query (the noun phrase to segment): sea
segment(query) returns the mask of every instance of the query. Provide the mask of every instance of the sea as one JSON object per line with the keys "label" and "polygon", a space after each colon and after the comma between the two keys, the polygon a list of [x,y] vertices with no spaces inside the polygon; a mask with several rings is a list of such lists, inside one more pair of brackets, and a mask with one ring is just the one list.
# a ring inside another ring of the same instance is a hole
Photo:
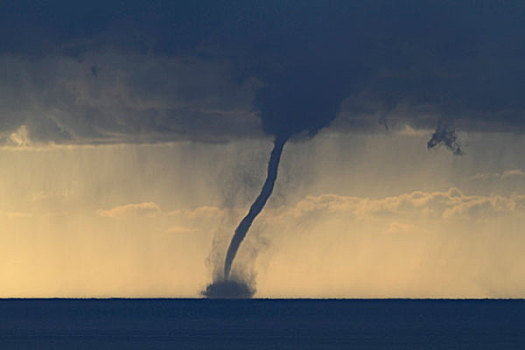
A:
{"label": "sea", "polygon": [[0,349],[476,349],[525,349],[525,300],[450,300],[394,299],[250,299],[230,300],[220,299],[2,299],[0,303]]}

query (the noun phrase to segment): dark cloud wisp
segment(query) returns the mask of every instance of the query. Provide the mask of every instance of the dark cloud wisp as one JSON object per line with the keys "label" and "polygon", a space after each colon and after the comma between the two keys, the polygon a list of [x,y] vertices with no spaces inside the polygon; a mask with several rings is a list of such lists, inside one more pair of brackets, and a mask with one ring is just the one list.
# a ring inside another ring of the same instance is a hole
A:
{"label": "dark cloud wisp", "polygon": [[457,136],[453,128],[442,123],[439,123],[437,128],[430,139],[427,144],[427,148],[431,149],[442,144],[446,146],[454,155],[462,155],[463,151],[457,139]]}

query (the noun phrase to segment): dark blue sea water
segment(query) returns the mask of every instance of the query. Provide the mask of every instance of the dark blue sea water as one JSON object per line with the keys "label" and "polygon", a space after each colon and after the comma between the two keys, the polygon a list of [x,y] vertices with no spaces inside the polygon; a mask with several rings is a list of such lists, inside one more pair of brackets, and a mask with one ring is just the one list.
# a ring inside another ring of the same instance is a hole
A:
{"label": "dark blue sea water", "polygon": [[174,299],[27,300],[0,300],[0,349],[277,349],[521,349],[525,349],[525,300],[264,300],[260,299],[242,300]]}

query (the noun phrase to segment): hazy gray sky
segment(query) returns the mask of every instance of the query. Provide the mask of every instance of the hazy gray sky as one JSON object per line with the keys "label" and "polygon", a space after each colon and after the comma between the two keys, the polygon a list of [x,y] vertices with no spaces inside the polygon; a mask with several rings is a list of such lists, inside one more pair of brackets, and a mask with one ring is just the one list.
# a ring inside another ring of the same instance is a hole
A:
{"label": "hazy gray sky", "polygon": [[[468,133],[462,137],[469,142],[464,156],[458,157],[443,149],[429,151],[424,147],[428,135],[395,134],[371,135],[322,133],[312,140],[288,145],[285,151],[276,191],[239,252],[239,263],[234,269],[243,268],[255,278],[259,296],[388,297],[522,297],[525,288],[523,250],[525,246],[523,227],[525,216],[525,162],[520,151],[525,145],[525,139],[518,135]],[[1,255],[5,262],[0,270],[4,296],[197,296],[220,263],[234,228],[259,190],[271,144],[262,140],[217,144],[186,143],[150,145],[50,147],[2,150],[0,193],[3,199],[0,209]]]}

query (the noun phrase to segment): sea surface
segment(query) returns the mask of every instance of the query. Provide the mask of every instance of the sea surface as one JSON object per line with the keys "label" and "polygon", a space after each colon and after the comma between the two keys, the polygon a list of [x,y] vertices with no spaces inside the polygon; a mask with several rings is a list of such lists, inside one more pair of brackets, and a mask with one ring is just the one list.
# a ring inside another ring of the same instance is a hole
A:
{"label": "sea surface", "polygon": [[0,349],[477,349],[525,349],[525,300],[376,300],[260,299],[238,300],[197,299],[0,299]]}

